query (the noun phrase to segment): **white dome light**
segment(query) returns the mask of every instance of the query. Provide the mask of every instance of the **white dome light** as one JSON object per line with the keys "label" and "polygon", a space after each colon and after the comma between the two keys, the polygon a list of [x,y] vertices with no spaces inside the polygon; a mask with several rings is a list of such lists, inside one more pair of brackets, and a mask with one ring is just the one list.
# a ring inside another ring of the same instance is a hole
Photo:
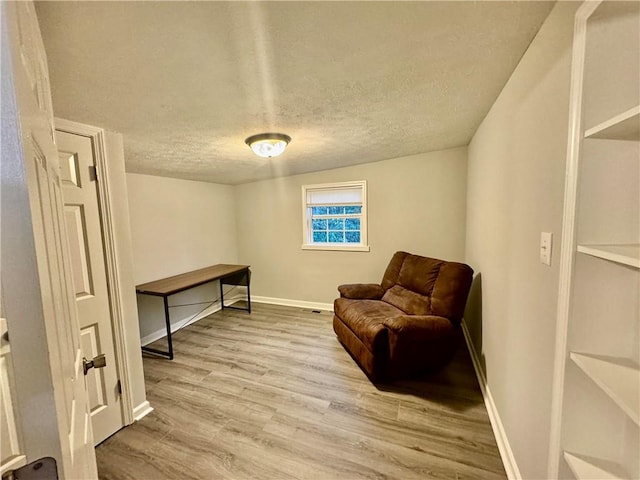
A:
{"label": "white dome light", "polygon": [[254,135],[247,138],[245,142],[252,150],[258,156],[266,158],[278,156],[283,153],[287,145],[292,140],[288,135],[276,133],[264,133],[262,134]]}

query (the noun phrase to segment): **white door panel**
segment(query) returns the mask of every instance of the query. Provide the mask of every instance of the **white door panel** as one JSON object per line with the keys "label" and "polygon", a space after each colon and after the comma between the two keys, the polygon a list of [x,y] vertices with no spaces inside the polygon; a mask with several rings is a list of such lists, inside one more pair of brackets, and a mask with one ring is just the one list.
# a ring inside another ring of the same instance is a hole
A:
{"label": "white door panel", "polygon": [[84,357],[91,359],[103,353],[106,357],[107,364],[105,368],[89,370],[86,378],[93,426],[94,442],[98,444],[124,426],[121,398],[119,392],[111,316],[98,197],[97,184],[91,172],[94,165],[94,146],[90,137],[55,130],[61,168],[65,214],[71,259],[75,297],[79,319],[82,351]]}
{"label": "white door panel", "polygon": [[[73,297],[70,274],[68,270],[66,240],[63,235],[62,210],[63,206],[59,179],[53,162],[48,162],[34,134],[32,173],[33,184],[29,186],[35,208],[40,217],[36,220],[34,214],[34,227],[39,224],[34,230],[40,256],[38,263],[48,344],[50,348],[53,381],[55,386],[54,392],[58,402],[58,411],[61,433],[68,443],[62,443],[62,452],[66,470],[81,478],[92,469],[86,462],[91,460],[93,443],[86,444],[86,439],[91,439],[86,389],[82,365],[82,356],[76,310],[72,302]],[[75,478],[67,473],[66,477]]]}
{"label": "white door panel", "polygon": [[91,284],[90,263],[88,255],[87,240],[85,236],[86,229],[85,214],[82,205],[77,205],[67,204],[65,207],[65,217],[68,231],[70,252],[71,256],[72,270],[76,299],[93,295],[93,289]]}

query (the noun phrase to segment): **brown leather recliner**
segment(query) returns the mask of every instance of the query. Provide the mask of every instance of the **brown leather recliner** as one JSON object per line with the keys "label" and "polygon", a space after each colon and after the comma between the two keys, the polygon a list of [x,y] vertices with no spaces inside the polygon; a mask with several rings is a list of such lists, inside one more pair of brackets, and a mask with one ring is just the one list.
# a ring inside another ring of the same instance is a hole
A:
{"label": "brown leather recliner", "polygon": [[368,376],[374,381],[391,380],[437,369],[445,365],[452,357],[458,345],[460,336],[460,326],[474,271],[468,265],[409,254],[405,252],[395,252],[385,272],[381,284],[352,284],[339,286],[340,297],[334,301],[333,328],[339,340]]}

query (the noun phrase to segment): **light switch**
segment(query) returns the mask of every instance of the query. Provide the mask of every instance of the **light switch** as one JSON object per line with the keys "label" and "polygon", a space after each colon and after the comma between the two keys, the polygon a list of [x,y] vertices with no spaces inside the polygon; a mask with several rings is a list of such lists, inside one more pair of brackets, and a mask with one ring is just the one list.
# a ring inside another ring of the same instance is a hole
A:
{"label": "light switch", "polygon": [[552,244],[552,232],[541,232],[540,249],[540,262],[547,265],[551,266]]}

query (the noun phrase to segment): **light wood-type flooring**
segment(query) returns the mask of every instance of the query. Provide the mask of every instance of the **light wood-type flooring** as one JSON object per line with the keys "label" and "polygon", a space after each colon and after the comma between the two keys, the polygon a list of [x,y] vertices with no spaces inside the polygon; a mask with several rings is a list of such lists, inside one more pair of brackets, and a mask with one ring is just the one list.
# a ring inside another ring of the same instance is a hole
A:
{"label": "light wood-type flooring", "polygon": [[339,343],[332,329],[332,312],[314,313],[296,308],[253,303],[253,313],[225,309],[183,329],[174,336],[175,359],[171,361],[144,354],[147,397],[155,411],[106,440],[96,449],[100,478],[117,480],[204,479],[422,479],[502,479],[506,477],[465,342],[453,362],[440,373],[418,380],[400,382],[390,386],[373,385]]}

